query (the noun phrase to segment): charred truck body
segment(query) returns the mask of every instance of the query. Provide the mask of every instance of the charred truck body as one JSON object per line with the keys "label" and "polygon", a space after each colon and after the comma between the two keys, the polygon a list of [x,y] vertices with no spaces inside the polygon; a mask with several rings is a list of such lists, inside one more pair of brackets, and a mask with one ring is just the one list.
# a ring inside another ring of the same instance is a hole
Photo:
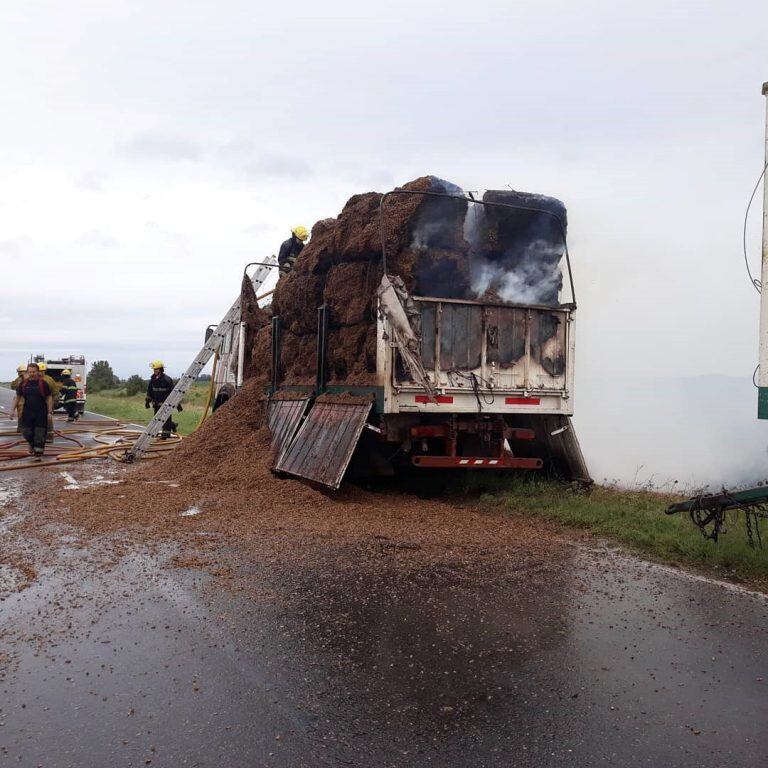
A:
{"label": "charred truck body", "polygon": [[404,466],[414,469],[545,469],[566,478],[589,482],[589,475],[570,420],[573,410],[575,296],[566,241],[566,213],[563,204],[552,198],[510,191],[486,192],[479,200],[434,177],[425,177],[385,195],[361,195],[351,199],[338,219],[319,222],[294,271],[277,284],[271,317],[254,336],[251,364],[254,375],[269,369],[269,415],[276,469],[337,488],[351,460],[355,471],[390,472]]}

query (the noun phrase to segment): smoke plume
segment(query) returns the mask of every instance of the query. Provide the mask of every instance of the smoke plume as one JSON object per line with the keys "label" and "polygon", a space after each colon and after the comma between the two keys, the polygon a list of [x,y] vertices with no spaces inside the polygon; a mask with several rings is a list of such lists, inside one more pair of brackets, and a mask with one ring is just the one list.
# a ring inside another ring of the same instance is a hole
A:
{"label": "smoke plume", "polygon": [[[559,303],[563,280],[561,262],[564,254],[565,208],[559,200],[545,196],[508,190],[486,191],[482,199],[487,205],[462,200],[426,197],[412,233],[411,248],[425,253],[417,278],[417,293],[448,298],[482,299],[513,303],[555,306]],[[449,183],[435,178],[432,190],[464,196],[463,190]]]}

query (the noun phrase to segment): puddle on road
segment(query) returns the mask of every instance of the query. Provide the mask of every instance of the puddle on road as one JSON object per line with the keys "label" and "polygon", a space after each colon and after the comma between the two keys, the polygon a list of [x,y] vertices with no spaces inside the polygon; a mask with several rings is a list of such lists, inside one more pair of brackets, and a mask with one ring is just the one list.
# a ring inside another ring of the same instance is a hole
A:
{"label": "puddle on road", "polygon": [[0,484],[0,509],[2,509],[15,499],[21,495],[21,491],[19,487],[10,483]]}
{"label": "puddle on road", "polygon": [[6,534],[15,525],[23,519],[23,514],[9,509],[10,505],[22,496],[20,486],[12,482],[5,482],[0,485],[0,535]]}
{"label": "puddle on road", "polygon": [[352,583],[331,573],[314,573],[315,585],[307,585],[306,595],[287,619],[322,656],[330,655],[345,670],[343,688],[348,687],[348,674],[361,675],[377,690],[377,700],[387,702],[388,712],[407,713],[427,727],[451,728],[456,718],[469,717],[499,726],[524,713],[525,707],[517,687],[532,665],[565,645],[571,632],[566,604],[572,593],[568,553],[563,556],[562,568],[486,574],[479,569],[468,579],[459,567],[431,566],[407,574],[355,574]]}
{"label": "puddle on road", "polygon": [[18,570],[7,564],[0,564],[0,597],[4,597],[17,590],[17,587],[20,580],[20,573]]}
{"label": "puddle on road", "polygon": [[95,475],[93,478],[77,480],[70,472],[63,471],[58,474],[65,480],[66,484],[63,490],[79,490],[83,488],[91,487],[101,485],[113,485],[121,483],[123,481],[106,478],[102,475]]}

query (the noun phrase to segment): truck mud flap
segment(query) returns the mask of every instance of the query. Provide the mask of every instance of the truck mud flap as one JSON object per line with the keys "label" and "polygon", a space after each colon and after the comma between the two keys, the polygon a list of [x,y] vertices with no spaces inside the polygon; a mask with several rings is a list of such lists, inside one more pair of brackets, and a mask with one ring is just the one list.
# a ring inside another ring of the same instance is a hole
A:
{"label": "truck mud flap", "polygon": [[270,399],[268,407],[268,425],[271,435],[271,451],[276,463],[292,441],[306,412],[311,399],[310,397],[295,399]]}
{"label": "truck mud flap", "polygon": [[304,478],[327,486],[333,489],[338,489],[358,442],[372,406],[371,402],[360,403],[341,400],[316,400],[295,438],[280,456],[275,466],[276,471]]}
{"label": "truck mud flap", "polygon": [[526,417],[516,417],[515,426],[531,428],[535,433],[535,439],[515,451],[516,455],[525,455],[539,456],[543,459],[545,469],[562,478],[590,485],[592,481],[570,417],[559,415],[534,415]]}

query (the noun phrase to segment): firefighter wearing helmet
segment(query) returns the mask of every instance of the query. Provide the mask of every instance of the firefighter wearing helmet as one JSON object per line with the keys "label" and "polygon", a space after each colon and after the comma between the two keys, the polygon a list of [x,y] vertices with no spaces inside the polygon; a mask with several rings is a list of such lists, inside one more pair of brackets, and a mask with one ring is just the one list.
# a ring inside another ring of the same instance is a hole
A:
{"label": "firefighter wearing helmet", "polygon": [[[54,409],[57,405],[61,387],[60,383],[53,379],[47,372],[47,364],[44,362],[39,362],[37,365],[40,375],[50,389]],[[54,443],[54,431],[53,412],[48,413],[48,425],[45,440],[46,443]]]}
{"label": "firefighter wearing helmet", "polygon": [[[150,363],[153,373],[148,383],[145,401],[145,408],[153,407],[155,414],[171,393],[175,386],[173,380],[164,371],[164,363],[160,360],[155,360]],[[169,416],[164,424],[160,435],[161,439],[166,439],[170,437],[172,433],[176,431],[178,425]],[[181,403],[175,407],[180,413],[183,409]]]}
{"label": "firefighter wearing helmet", "polygon": [[293,269],[296,260],[309,236],[308,230],[303,226],[297,226],[291,230],[291,237],[282,243],[278,255],[278,266],[281,272],[289,272]]}
{"label": "firefighter wearing helmet", "polygon": [[[27,365],[19,364],[16,369],[16,377],[11,384],[11,390],[16,391],[24,381],[27,369]],[[22,409],[23,403],[19,401],[16,409],[17,427],[16,429],[17,433],[22,433],[22,428],[21,421]],[[12,418],[13,410],[9,414],[9,418]]]}
{"label": "firefighter wearing helmet", "polygon": [[61,374],[61,378],[59,383],[61,387],[61,401],[67,413],[67,422],[74,422],[79,416],[77,401],[77,393],[78,389],[77,384],[72,377],[70,369],[64,369]]}
{"label": "firefighter wearing helmet", "polygon": [[11,389],[16,389],[22,382],[27,369],[27,365],[19,364],[16,369],[16,377],[11,384]]}

